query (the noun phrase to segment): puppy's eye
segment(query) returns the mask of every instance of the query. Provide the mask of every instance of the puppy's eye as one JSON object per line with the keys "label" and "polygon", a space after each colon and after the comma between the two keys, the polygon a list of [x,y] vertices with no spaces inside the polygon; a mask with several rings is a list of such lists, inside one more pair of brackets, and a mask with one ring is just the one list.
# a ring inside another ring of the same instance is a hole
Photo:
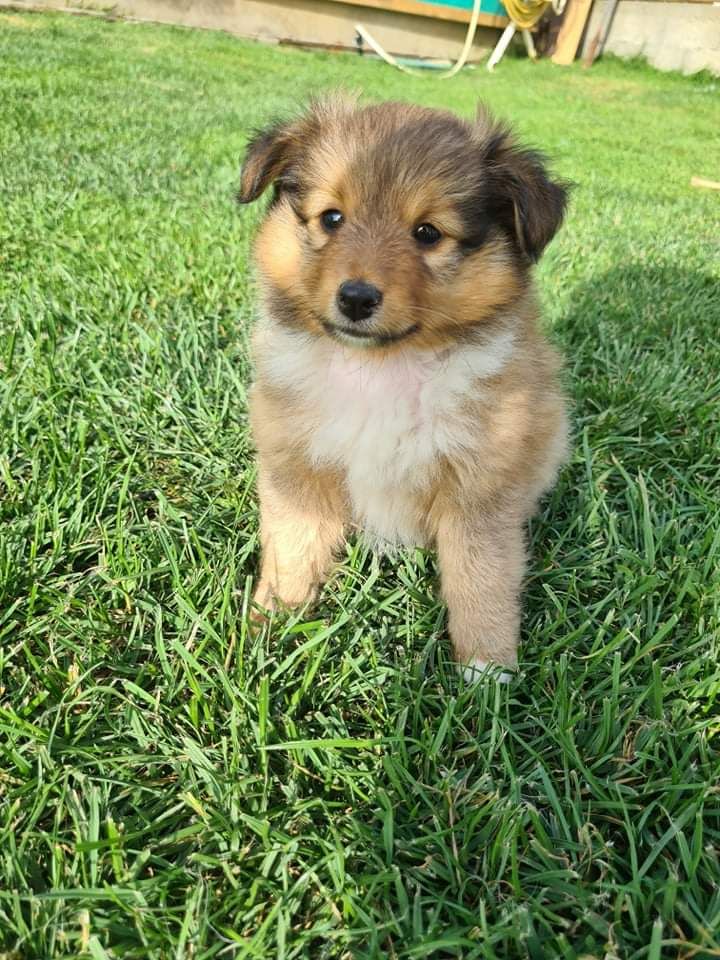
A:
{"label": "puppy's eye", "polygon": [[430,223],[422,223],[413,230],[413,235],[417,242],[425,246],[431,246],[436,244],[442,237],[440,230]]}
{"label": "puppy's eye", "polygon": [[323,227],[329,233],[336,231],[344,221],[344,216],[338,209],[330,209],[325,211],[319,216]]}

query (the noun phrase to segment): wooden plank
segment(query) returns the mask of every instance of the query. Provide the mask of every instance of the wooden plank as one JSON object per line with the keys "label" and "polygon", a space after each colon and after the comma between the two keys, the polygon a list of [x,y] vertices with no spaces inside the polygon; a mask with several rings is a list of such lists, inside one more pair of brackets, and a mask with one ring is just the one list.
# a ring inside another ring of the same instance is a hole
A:
{"label": "wooden plank", "polygon": [[692,187],[702,188],[716,190],[720,190],[720,182],[706,179],[698,176],[692,176],[690,183]]}
{"label": "wooden plank", "polygon": [[551,58],[554,63],[561,65],[571,65],[575,58],[584,28],[588,19],[592,4],[592,0],[568,0],[563,23],[557,41],[555,51]]}
{"label": "wooden plank", "polygon": [[602,21],[593,39],[587,48],[583,62],[583,66],[587,68],[591,66],[597,58],[602,55],[610,30],[619,0],[608,0]]}
{"label": "wooden plank", "polygon": [[[393,12],[415,15],[454,22],[469,23],[472,11],[468,9],[458,8],[442,4],[419,2],[419,0],[327,0],[327,2],[341,2],[348,5],[381,9]],[[503,28],[510,22],[508,17],[480,12],[478,21],[479,25],[492,27]]]}

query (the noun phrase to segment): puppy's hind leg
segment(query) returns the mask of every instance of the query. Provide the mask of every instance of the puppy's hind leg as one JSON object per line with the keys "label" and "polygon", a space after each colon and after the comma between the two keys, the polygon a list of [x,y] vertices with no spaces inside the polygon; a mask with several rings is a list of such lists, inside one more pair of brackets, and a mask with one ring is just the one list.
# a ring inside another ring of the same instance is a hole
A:
{"label": "puppy's hind leg", "polygon": [[[469,680],[480,679],[487,668],[493,665],[516,667],[520,617],[520,592],[525,563],[523,526],[518,518],[475,515],[468,517],[451,510],[440,518],[437,540],[443,594],[449,610],[449,630],[458,663]],[[511,674],[501,673],[495,677],[505,683],[511,679]]]}
{"label": "puppy's hind leg", "polygon": [[344,502],[339,485],[333,477],[321,473],[305,472],[302,477],[290,476],[277,479],[261,462],[259,466],[260,525],[262,556],[260,580],[253,599],[259,607],[272,609],[278,604],[289,607],[299,606],[313,598],[331,568],[334,553],[342,542],[344,521]]}

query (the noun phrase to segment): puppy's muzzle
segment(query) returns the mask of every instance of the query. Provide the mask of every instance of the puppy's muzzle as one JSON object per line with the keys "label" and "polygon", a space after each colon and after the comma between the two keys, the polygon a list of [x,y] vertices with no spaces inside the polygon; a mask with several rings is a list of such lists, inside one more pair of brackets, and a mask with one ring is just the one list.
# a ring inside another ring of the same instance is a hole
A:
{"label": "puppy's muzzle", "polygon": [[353,322],[359,322],[370,318],[382,301],[382,293],[378,288],[371,284],[361,280],[349,280],[343,282],[338,289],[337,298],[337,304],[340,311],[343,315]]}

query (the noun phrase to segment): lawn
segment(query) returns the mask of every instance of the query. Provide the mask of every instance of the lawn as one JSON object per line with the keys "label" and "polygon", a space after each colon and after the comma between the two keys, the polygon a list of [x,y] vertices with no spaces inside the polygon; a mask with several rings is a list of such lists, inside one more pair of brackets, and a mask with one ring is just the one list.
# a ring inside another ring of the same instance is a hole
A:
{"label": "lawn", "polygon": [[[688,187],[691,175],[720,176],[720,81],[658,74],[641,65],[606,61],[588,71],[508,58],[494,76],[475,69],[450,82],[403,76],[374,61],[261,46],[215,33],[7,11],[0,15],[0,647],[0,959],[60,958],[488,958],[706,958],[720,956],[720,268],[720,195]],[[538,270],[549,333],[564,351],[576,433],[572,460],[530,531],[532,552],[519,676],[510,686],[465,687],[453,668],[431,553],[378,560],[354,541],[316,608],[252,635],[245,614],[258,554],[253,458],[247,431],[248,339],[256,302],[248,251],[261,210],[233,205],[239,158],[249,129],[339,83],[371,98],[402,97],[472,115],[479,95],[554,158],[556,171],[577,183],[568,220]]]}

